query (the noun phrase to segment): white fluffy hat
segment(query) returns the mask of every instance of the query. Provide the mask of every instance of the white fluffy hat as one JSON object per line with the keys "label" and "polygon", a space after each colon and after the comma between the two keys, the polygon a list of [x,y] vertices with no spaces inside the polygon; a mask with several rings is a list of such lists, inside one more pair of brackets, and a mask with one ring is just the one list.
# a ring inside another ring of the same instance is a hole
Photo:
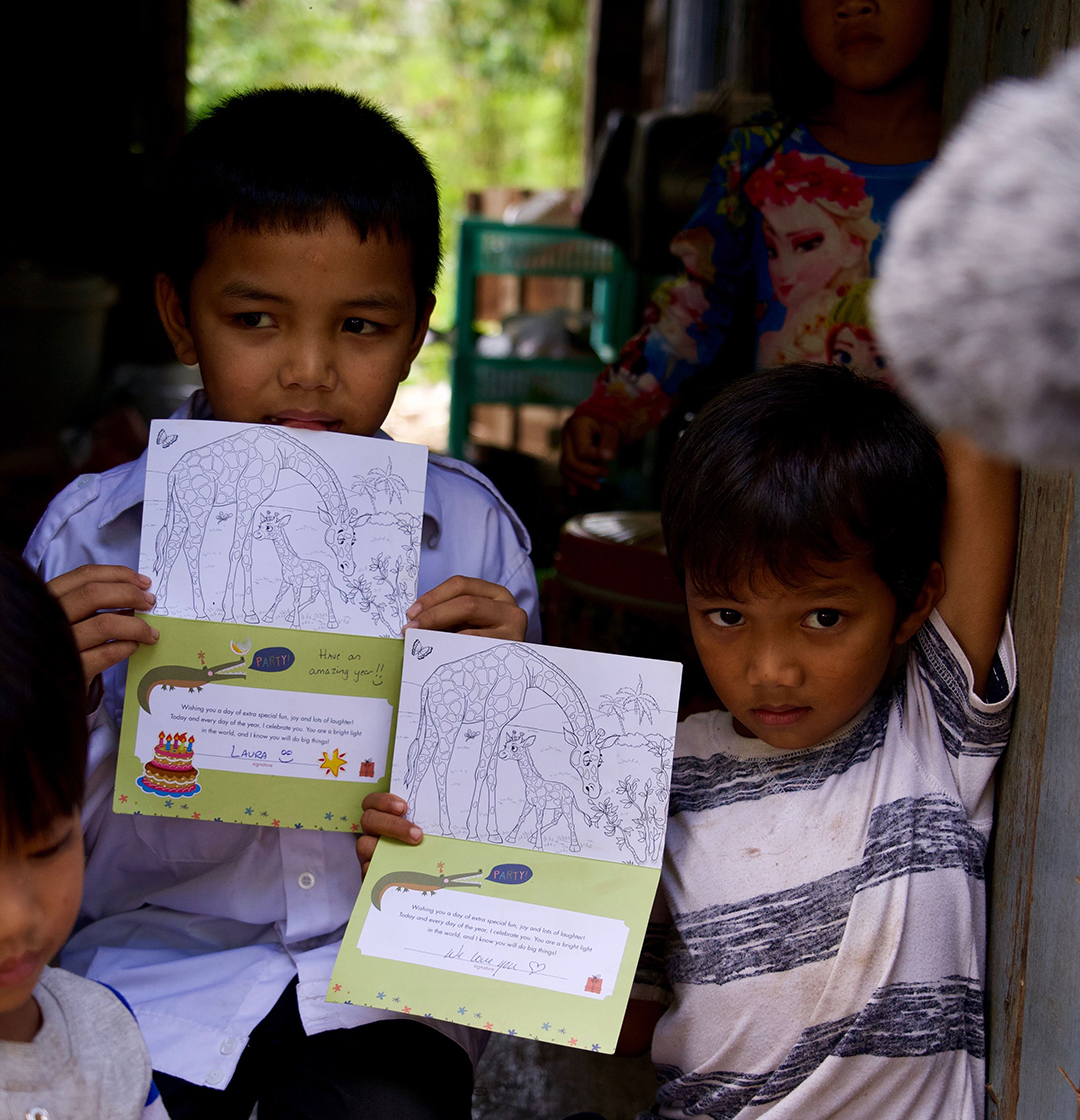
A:
{"label": "white fluffy hat", "polygon": [[1077,50],[1039,81],[1003,81],[975,103],[933,164],[895,209],[873,298],[874,320],[898,382],[933,421],[966,429],[990,451],[1035,462],[1074,466],[1080,463],[1080,54]]}

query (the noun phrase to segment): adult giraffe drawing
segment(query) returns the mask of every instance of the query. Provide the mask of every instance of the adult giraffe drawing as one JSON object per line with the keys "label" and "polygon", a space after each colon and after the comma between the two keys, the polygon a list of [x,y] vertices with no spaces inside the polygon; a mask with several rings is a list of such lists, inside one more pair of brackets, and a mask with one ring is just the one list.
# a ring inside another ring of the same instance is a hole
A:
{"label": "adult giraffe drawing", "polygon": [[483,789],[487,789],[487,841],[501,844],[496,814],[498,747],[504,728],[520,713],[530,687],[544,692],[561,708],[569,723],[563,727],[564,738],[571,748],[569,763],[580,777],[584,794],[592,801],[602,792],[599,774],[603,749],[616,740],[615,736],[604,738],[597,732],[588,703],[576,684],[558,667],[524,643],[505,643],[436,668],[422,688],[419,727],[407,754],[406,785],[411,792],[419,787],[434,761],[439,804],[440,834],[453,837],[446,792],[448,766],[462,724],[484,724],[470,807],[466,823],[468,840],[479,839],[479,811]]}
{"label": "adult giraffe drawing", "polygon": [[324,541],[336,558],[338,571],[346,578],[354,574],[355,564],[352,551],[361,514],[349,505],[338,477],[320,456],[279,428],[256,425],[186,452],[169,471],[165,519],[156,539],[155,574],[161,573],[157,589],[157,613],[167,614],[167,591],[169,575],[182,546],[192,582],[193,605],[198,619],[208,619],[201,584],[200,561],[202,543],[210,513],[217,506],[234,505],[235,518],[228,573],[221,604],[223,621],[237,620],[235,579],[241,576],[243,621],[254,624],[260,621],[254,607],[251,582],[251,544],[254,519],[260,505],[276,492],[281,471],[290,470],[307,480],[320,496],[318,515],[325,526]]}

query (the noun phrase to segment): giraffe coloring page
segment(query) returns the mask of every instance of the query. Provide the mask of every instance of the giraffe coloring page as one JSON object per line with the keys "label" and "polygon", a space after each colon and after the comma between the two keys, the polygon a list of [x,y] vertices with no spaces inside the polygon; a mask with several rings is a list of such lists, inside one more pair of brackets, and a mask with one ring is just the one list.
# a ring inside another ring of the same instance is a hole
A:
{"label": "giraffe coloring page", "polygon": [[152,576],[157,600],[153,613],[177,617],[381,637],[398,637],[407,609],[416,598],[428,449],[387,439],[217,421],[166,420],[153,422],[149,447],[139,570]]}
{"label": "giraffe coloring page", "polygon": [[406,641],[391,788],[410,802],[412,818],[427,832],[444,837],[658,868],[662,855],[681,675],[680,664],[430,631],[408,631]]}

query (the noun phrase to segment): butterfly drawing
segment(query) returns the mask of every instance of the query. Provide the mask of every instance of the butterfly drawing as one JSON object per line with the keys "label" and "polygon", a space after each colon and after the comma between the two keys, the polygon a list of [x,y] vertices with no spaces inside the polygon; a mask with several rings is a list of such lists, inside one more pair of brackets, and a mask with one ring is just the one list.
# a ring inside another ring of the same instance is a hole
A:
{"label": "butterfly drawing", "polygon": [[432,646],[422,646],[421,639],[415,639],[411,648],[412,655],[418,660],[422,660],[434,651]]}
{"label": "butterfly drawing", "polygon": [[169,448],[175,443],[178,438],[178,434],[168,435],[164,429],[159,429],[156,440],[157,445],[165,449]]}

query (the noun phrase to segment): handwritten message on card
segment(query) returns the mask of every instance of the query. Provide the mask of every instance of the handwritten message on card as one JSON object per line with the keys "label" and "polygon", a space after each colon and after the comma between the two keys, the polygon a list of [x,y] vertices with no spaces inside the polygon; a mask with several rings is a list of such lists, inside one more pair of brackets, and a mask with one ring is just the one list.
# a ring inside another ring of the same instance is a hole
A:
{"label": "handwritten message on card", "polygon": [[629,931],[623,921],[573,911],[465,893],[465,889],[440,891],[430,896],[389,889],[383,894],[380,908],[370,910],[357,945],[362,954],[470,975],[487,977],[593,999],[603,1000],[611,991],[624,952]]}
{"label": "handwritten message on card", "polygon": [[338,782],[375,782],[385,774],[393,709],[385,698],[324,695],[294,691],[221,688],[201,693],[176,690],[157,694],[152,715],[140,712],[134,750],[141,763],[153,762],[159,744],[160,726],[182,731],[194,744],[194,760],[199,769],[325,779]]}

